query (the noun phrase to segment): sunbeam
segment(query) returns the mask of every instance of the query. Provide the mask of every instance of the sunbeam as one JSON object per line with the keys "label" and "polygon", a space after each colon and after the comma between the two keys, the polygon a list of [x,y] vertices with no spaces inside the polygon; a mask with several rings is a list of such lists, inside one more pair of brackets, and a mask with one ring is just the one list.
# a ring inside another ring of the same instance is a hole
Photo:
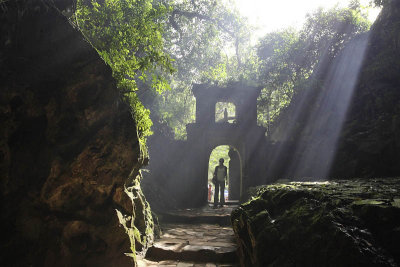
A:
{"label": "sunbeam", "polygon": [[369,32],[357,38],[349,43],[343,51],[329,67],[328,75],[321,91],[314,104],[314,107],[306,125],[304,125],[303,135],[300,139],[295,154],[299,156],[299,160],[294,161],[288,169],[288,172],[295,177],[302,177],[327,178],[336,151],[337,141],[342,129],[353,93],[356,86],[366,51],[369,38]]}
{"label": "sunbeam", "polygon": [[[305,21],[307,14],[320,7],[327,9],[336,6],[344,7],[349,5],[351,1],[349,0],[327,0],[323,1],[317,0],[307,0],[303,1],[289,0],[276,1],[254,0],[234,0],[240,13],[248,19],[250,24],[256,28],[254,34],[259,37],[269,32],[274,31],[288,27],[300,28]],[[380,12],[380,8],[372,8],[368,8],[368,16],[371,21],[374,21]],[[370,4],[370,0],[362,0],[360,5],[366,7]]]}

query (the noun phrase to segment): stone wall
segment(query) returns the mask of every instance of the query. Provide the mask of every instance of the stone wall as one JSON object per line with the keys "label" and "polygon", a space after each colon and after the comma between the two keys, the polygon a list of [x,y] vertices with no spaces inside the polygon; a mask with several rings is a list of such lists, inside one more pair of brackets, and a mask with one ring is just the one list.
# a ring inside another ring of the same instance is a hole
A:
{"label": "stone wall", "polygon": [[72,1],[7,1],[0,4],[0,154],[2,239],[0,265],[5,266],[133,266],[133,259],[123,254],[146,249],[147,243],[152,241],[152,221],[149,208],[140,189],[139,167],[143,164],[135,126],[129,106],[120,97],[110,69],[91,46],[63,15],[71,11]]}

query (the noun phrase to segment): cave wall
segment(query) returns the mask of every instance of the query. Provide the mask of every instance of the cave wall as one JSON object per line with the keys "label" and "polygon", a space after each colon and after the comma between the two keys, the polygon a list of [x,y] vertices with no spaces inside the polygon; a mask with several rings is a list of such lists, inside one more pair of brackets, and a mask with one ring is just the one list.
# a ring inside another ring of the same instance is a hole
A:
{"label": "cave wall", "polygon": [[1,266],[133,266],[133,259],[123,254],[144,250],[153,237],[152,233],[153,225],[149,206],[140,190],[140,168],[144,162],[138,142],[136,127],[129,107],[119,95],[111,70],[78,30],[74,29],[64,15],[71,12],[72,1],[49,1],[32,0],[28,1],[7,1],[0,4],[0,147],[1,207]]}
{"label": "cave wall", "polygon": [[143,190],[149,201],[153,209],[157,214],[169,209],[182,208],[186,203],[183,199],[188,196],[186,190],[189,185],[185,179],[186,173],[191,170],[189,157],[186,153],[188,148],[186,142],[181,140],[174,140],[172,132],[169,132],[168,126],[164,125],[157,125],[154,128],[154,134],[148,138],[150,160],[148,166],[146,167],[147,171],[143,173]]}

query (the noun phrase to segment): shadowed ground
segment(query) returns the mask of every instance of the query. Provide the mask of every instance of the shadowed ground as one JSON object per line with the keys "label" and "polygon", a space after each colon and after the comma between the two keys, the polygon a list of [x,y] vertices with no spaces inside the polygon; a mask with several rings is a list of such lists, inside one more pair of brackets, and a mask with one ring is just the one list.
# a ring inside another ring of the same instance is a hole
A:
{"label": "shadowed ground", "polygon": [[230,222],[230,214],[237,205],[232,205],[217,209],[213,209],[209,206],[199,209],[195,209],[177,210],[166,213],[160,215],[162,235],[147,252],[146,259],[139,260],[139,266],[233,266],[237,266],[237,246],[234,239],[234,234]]}

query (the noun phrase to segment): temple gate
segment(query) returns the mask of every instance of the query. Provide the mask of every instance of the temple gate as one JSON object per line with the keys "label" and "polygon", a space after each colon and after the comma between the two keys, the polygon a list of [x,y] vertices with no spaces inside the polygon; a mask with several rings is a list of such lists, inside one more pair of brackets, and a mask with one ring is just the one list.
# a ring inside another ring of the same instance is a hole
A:
{"label": "temple gate", "polygon": [[[229,167],[231,171],[237,169],[240,173],[231,178],[232,187],[230,192],[235,198],[239,199],[248,187],[254,185],[252,178],[256,176],[259,169],[257,162],[255,151],[264,144],[266,129],[257,125],[257,98],[260,93],[261,88],[247,86],[240,83],[237,83],[224,87],[201,84],[194,84],[192,89],[196,100],[196,122],[187,125],[187,142],[192,152],[190,156],[192,162],[196,163],[185,175],[187,180],[185,184],[190,192],[191,199],[195,205],[201,205],[207,202],[207,186],[208,164],[210,155],[213,149],[220,145],[228,145],[232,148],[230,152],[231,160]],[[232,103],[236,109],[234,118],[228,118],[233,122],[229,123],[225,113],[225,119],[219,122],[215,120],[216,106],[218,102]],[[235,150],[238,152],[236,156]]]}

